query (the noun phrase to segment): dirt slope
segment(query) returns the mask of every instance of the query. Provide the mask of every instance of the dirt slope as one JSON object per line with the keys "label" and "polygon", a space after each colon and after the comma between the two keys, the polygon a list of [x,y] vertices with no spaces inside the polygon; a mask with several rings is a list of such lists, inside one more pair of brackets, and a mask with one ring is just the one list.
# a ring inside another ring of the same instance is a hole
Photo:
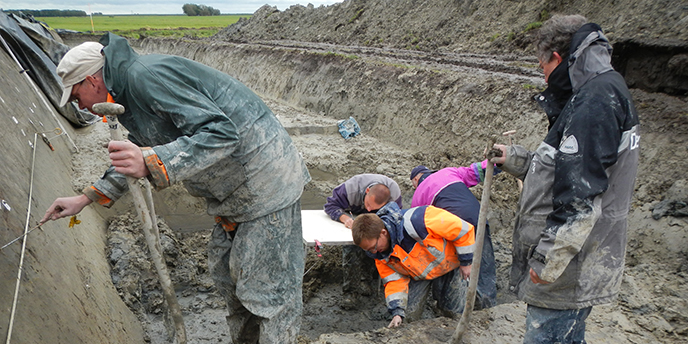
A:
{"label": "dirt slope", "polygon": [[[120,298],[110,279],[110,267],[103,253],[106,249],[104,213],[95,208],[87,208],[79,217],[80,223],[70,229],[69,219],[49,223],[31,232],[26,240],[26,251],[23,255],[22,277],[17,288],[18,273],[22,256],[22,239],[0,250],[0,336],[5,343],[137,343],[143,335],[142,327]],[[46,98],[33,85],[8,53],[0,48],[0,74],[3,80],[0,89],[0,198],[0,247],[35,225],[55,198],[61,195],[73,195],[72,183],[73,169],[71,157],[76,149],[71,140],[76,138],[75,132],[56,110],[48,107]],[[54,147],[54,152],[41,139],[40,133],[44,133]],[[10,315],[16,293],[16,312],[11,324]],[[65,128],[65,135],[56,136],[54,128]],[[11,326],[12,336],[7,338]],[[39,133],[36,143],[34,133]]]}
{"label": "dirt slope", "polygon": [[267,4],[257,11],[252,18],[228,27],[217,35],[217,39],[238,41],[273,40],[290,40],[364,46],[389,47],[424,50],[434,49],[453,50],[458,49],[474,52],[509,53],[515,48],[530,51],[531,47],[525,45],[530,39],[529,25],[547,18],[552,13],[578,13],[599,24],[606,29],[612,40],[625,40],[633,38],[648,38],[668,40],[688,40],[687,2],[666,0],[653,1],[643,0],[617,1],[612,0],[592,1],[546,1],[528,0],[510,1],[490,0],[482,1],[434,0],[430,1],[400,0],[349,0],[327,7],[319,7],[295,5],[282,12]]}

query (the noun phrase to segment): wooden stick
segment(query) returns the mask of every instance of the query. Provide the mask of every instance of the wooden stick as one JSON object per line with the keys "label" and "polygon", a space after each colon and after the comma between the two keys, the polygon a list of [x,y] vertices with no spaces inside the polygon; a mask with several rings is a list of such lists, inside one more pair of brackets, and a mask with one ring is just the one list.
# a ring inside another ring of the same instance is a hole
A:
{"label": "wooden stick", "polygon": [[485,174],[485,178],[482,195],[479,215],[478,226],[476,233],[476,248],[474,252],[470,279],[466,299],[465,307],[456,329],[449,343],[454,344],[460,343],[462,337],[467,329],[469,320],[474,306],[481,263],[483,245],[487,214],[489,205],[490,191],[494,169],[494,166],[491,161],[494,156],[492,149],[497,139],[493,137],[487,148],[487,157],[488,161]]}
{"label": "wooden stick", "polygon": [[[178,344],[185,344],[187,338],[180,305],[179,304],[163,257],[161,251],[157,226],[154,227],[153,223],[157,224],[157,218],[154,213],[150,211],[148,204],[153,204],[152,199],[146,200],[136,178],[126,176],[127,182],[134,201],[135,206],[150,253],[159,278],[164,297],[167,302],[170,315],[174,322],[175,326],[175,331],[174,335]],[[117,117],[116,115],[106,115],[111,135],[111,140],[122,141],[123,138]],[[145,185],[149,183],[146,179],[141,179]],[[151,190],[149,185],[146,190]]]}

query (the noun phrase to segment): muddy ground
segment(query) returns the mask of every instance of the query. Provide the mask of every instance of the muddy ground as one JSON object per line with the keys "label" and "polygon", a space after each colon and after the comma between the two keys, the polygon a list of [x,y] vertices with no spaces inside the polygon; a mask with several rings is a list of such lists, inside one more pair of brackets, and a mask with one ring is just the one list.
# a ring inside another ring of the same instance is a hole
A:
{"label": "muddy ground", "polygon": [[[480,159],[488,137],[515,128],[515,141],[534,150],[546,132],[545,116],[530,99],[545,86],[529,45],[533,34],[524,27],[540,19],[544,11],[580,11],[602,24],[614,41],[637,41],[647,38],[685,42],[688,34],[688,4],[684,1],[633,1],[629,4],[616,1],[498,1],[347,1],[338,5],[316,8],[297,6],[281,13],[266,6],[257,12],[254,21],[243,21],[210,40],[145,40],[131,43],[143,52],[171,53],[192,58],[231,74],[259,93],[291,134],[314,178],[304,191],[303,209],[320,209],[331,189],[354,174],[367,172],[387,174],[402,187],[405,205],[410,204],[412,190],[408,175],[412,167],[423,164],[435,169],[450,166],[461,166]],[[613,304],[596,307],[586,323],[590,343],[683,343],[688,341],[688,222],[685,216],[688,157],[688,98],[672,80],[653,88],[634,87],[631,91],[641,119],[641,163],[629,221],[629,236],[626,270],[619,299]],[[304,288],[304,310],[299,343],[437,343],[449,340],[457,320],[435,316],[429,303],[423,320],[394,329],[385,329],[389,320],[381,292],[363,299],[357,310],[340,308],[342,271],[340,247],[330,246],[319,257],[308,247]],[[212,223],[204,213],[204,202],[189,197],[179,185],[155,194],[163,238],[163,247],[184,313],[190,343],[228,343],[223,304],[208,276],[204,247]],[[147,342],[169,343],[163,317],[165,307],[141,237],[130,212],[130,201],[125,198],[117,204],[114,217],[109,218],[106,253],[113,282],[122,300],[142,322]],[[498,269],[498,307],[475,312],[466,343],[517,343],[523,339],[525,307],[507,290],[513,220],[518,194],[516,180],[504,174],[496,176],[489,214]],[[107,163],[103,144],[109,139],[104,124],[75,130],[75,140],[81,152],[72,156],[74,192],[79,191],[101,175]],[[361,135],[346,141],[336,132],[336,120],[354,116],[364,129]],[[683,45],[677,44],[675,55],[681,57]],[[476,186],[473,191],[478,197],[483,188]],[[85,39],[77,36],[69,44]]]}
{"label": "muddy ground", "polygon": [[[666,252],[684,252],[687,223],[685,218],[665,217],[657,221],[649,215],[653,202],[635,206],[631,217],[628,265],[619,302],[612,305],[596,307],[587,324],[589,341],[611,343],[680,343],[686,339],[687,330],[686,313],[686,256],[682,254],[669,258]],[[362,297],[360,307],[352,310],[340,307],[341,293],[340,283],[342,276],[340,247],[325,247],[321,258],[309,247],[304,281],[304,313],[301,333],[299,339],[301,343],[436,343],[448,340],[456,327],[456,320],[434,316],[430,304],[423,320],[395,330],[384,329],[389,320],[381,291],[370,297]],[[265,100],[291,133],[314,176],[315,182],[309,185],[304,201],[304,209],[319,209],[328,191],[350,175],[368,170],[364,166],[373,166],[372,172],[388,173],[404,187],[406,199],[410,194],[407,172],[418,161],[413,152],[364,134],[346,141],[334,130],[336,119],[329,119],[270,100]],[[183,309],[190,343],[208,343],[225,342],[227,335],[224,317],[223,301],[215,291],[207,273],[205,247],[210,227],[204,227],[203,204],[185,195],[182,188],[177,186],[156,195],[162,220],[163,245]],[[164,306],[152,265],[146,254],[144,241],[135,225],[132,215],[128,213],[110,219],[108,239],[113,281],[124,301],[141,319],[151,343],[168,343],[163,317]],[[492,225],[499,277],[498,299],[500,304],[495,308],[476,312],[467,339],[474,343],[510,343],[519,342],[523,332],[525,305],[516,301],[506,288],[510,254],[510,228]],[[94,155],[74,155],[75,180],[89,180],[96,177],[107,164],[103,144],[109,140],[105,125],[99,124],[83,130],[77,138],[77,143],[85,152],[92,146]],[[645,107],[664,106],[675,100],[659,95],[652,96],[635,90],[634,95]],[[183,208],[185,221],[174,220],[176,229],[171,231],[164,220],[166,216],[178,215]],[[513,180],[501,175],[496,180],[496,190],[515,186]],[[653,196],[640,187],[635,199]],[[87,184],[83,181],[74,185],[78,190]]]}

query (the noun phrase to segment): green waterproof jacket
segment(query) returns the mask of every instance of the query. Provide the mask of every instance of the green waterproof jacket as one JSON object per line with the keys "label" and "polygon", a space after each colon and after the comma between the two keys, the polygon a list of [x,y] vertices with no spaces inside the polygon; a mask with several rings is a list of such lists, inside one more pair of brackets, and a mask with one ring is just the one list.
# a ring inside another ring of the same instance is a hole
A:
{"label": "green waterproof jacket", "polygon": [[[105,85],[115,102],[125,106],[126,112],[119,117],[121,123],[129,132],[129,139],[141,147],[151,147],[165,173],[154,173],[149,177],[157,189],[181,181],[192,195],[206,198],[210,215],[223,216],[233,222],[246,222],[271,213],[299,201],[304,185],[311,180],[307,168],[288,134],[272,112],[257,95],[237,80],[212,68],[185,58],[167,55],[139,55],[129,45],[127,39],[108,33],[100,39],[106,61],[103,70]],[[92,186],[114,202],[127,191],[126,179],[112,167]]]}

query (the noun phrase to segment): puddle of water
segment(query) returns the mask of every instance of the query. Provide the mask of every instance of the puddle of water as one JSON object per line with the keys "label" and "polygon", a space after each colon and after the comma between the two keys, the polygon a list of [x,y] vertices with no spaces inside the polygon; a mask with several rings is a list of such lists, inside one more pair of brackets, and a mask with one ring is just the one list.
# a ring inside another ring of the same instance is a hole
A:
{"label": "puddle of water", "polygon": [[160,214],[170,228],[178,232],[192,232],[212,229],[215,223],[214,218],[209,215],[187,214]]}
{"label": "puddle of water", "polygon": [[319,210],[323,209],[323,207],[326,201],[326,197],[321,195],[317,192],[312,190],[304,190],[301,199],[301,210]]}
{"label": "puddle of water", "polygon": [[[184,232],[189,232],[212,229],[214,225],[214,218],[204,213],[200,214],[196,213],[192,213],[187,210],[178,208],[174,209],[167,207],[161,199],[157,199],[154,193],[154,198],[156,198],[156,213],[163,218],[169,227],[175,231]],[[327,198],[331,194],[323,195],[317,188],[309,189],[304,190],[301,199],[301,208],[304,210],[322,210]],[[327,181],[332,181],[338,179],[337,175],[316,169],[309,169],[312,179],[311,183],[321,183]]]}
{"label": "puddle of water", "polygon": [[[315,190],[309,189],[304,190],[301,199],[301,208],[304,210],[322,210],[327,198],[332,194],[323,195],[316,187]],[[333,173],[311,168],[309,172],[313,181],[309,183],[316,184],[338,180],[338,176]]]}

